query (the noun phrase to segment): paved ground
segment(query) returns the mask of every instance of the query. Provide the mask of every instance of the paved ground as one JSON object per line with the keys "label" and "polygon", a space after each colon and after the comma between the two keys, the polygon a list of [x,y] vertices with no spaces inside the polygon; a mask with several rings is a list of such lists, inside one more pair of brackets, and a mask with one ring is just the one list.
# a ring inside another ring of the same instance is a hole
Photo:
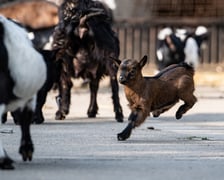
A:
{"label": "paved ground", "polygon": [[[13,133],[1,133],[5,147],[10,155],[15,161],[16,170],[12,171],[0,171],[0,180],[51,180],[74,179],[115,180],[113,179],[126,180],[162,179],[171,180],[187,180],[191,179],[204,180],[222,180],[224,176],[224,93],[223,88],[213,88],[197,87],[196,95],[199,97],[197,104],[179,121],[175,120],[174,116],[177,106],[157,119],[153,118],[148,118],[146,122],[140,127],[135,129],[130,139],[126,141],[122,142],[117,141],[116,134],[126,126],[127,121],[125,118],[125,123],[115,123],[110,96],[110,90],[103,86],[100,91],[98,98],[99,103],[99,116],[95,119],[90,119],[86,118],[86,112],[89,99],[89,95],[87,90],[77,90],[73,92],[72,107],[71,112],[65,121],[54,121],[54,114],[56,107],[54,100],[55,93],[51,93],[44,109],[45,115],[47,119],[43,125],[32,125],[32,135],[35,146],[35,152],[33,162],[23,163],[18,153],[20,134],[20,130],[18,126],[14,126],[11,119],[2,127],[8,129],[12,128]],[[126,100],[121,90],[121,100],[124,110],[126,118],[129,112]],[[156,129],[154,131],[147,128],[152,126]]]}

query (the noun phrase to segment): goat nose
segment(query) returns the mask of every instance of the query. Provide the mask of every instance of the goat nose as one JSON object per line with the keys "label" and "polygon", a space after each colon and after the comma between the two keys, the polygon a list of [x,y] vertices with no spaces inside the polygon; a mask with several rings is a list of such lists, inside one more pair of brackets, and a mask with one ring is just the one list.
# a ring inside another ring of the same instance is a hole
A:
{"label": "goat nose", "polygon": [[123,77],[124,76],[119,76],[119,81],[122,81]]}
{"label": "goat nose", "polygon": [[125,80],[124,76],[119,76],[119,81],[120,83],[124,83],[125,81]]}

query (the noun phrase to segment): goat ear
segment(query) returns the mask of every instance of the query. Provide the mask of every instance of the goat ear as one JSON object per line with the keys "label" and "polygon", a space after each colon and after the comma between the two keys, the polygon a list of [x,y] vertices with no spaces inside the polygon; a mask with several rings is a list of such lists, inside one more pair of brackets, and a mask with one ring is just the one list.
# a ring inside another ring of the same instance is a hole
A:
{"label": "goat ear", "polygon": [[119,66],[121,64],[121,60],[118,59],[111,56],[110,55],[110,59],[114,61],[117,66]]}
{"label": "goat ear", "polygon": [[147,61],[147,56],[146,55],[140,60],[139,64],[141,68],[143,68]]}

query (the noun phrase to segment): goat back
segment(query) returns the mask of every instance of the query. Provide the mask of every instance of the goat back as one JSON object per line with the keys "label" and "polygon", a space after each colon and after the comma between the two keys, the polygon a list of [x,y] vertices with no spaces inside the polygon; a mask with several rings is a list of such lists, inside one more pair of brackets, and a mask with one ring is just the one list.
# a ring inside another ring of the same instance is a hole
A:
{"label": "goat back", "polygon": [[173,81],[179,79],[183,76],[189,76],[190,79],[193,79],[194,73],[194,68],[186,63],[182,62],[184,63],[176,64],[174,64],[167,67],[161,71],[156,75],[155,74],[154,78],[157,78],[161,80],[169,81]]}

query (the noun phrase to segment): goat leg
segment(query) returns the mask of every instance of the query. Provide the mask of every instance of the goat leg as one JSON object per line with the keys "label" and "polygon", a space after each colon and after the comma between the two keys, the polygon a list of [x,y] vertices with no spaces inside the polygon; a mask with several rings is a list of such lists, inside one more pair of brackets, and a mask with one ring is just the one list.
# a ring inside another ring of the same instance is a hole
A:
{"label": "goat leg", "polygon": [[123,141],[129,138],[131,134],[133,127],[132,123],[130,121],[127,126],[121,133],[117,134],[117,137],[118,141]]}
{"label": "goat leg", "polygon": [[20,116],[21,114],[20,109],[18,109],[16,110],[12,112],[11,111],[11,116],[12,116],[15,124],[19,125],[20,123]]}
{"label": "goat leg", "polygon": [[46,101],[48,90],[43,88],[40,90],[39,91],[37,95],[37,102],[35,110],[34,117],[32,121],[32,122],[36,124],[40,124],[44,122],[44,118],[43,114],[42,109]]}
{"label": "goat leg", "polygon": [[73,84],[72,83],[71,79],[68,72],[69,71],[67,66],[66,66],[64,62],[63,66],[64,65],[62,69],[61,74],[60,80],[58,86],[59,84],[59,96],[57,97],[60,97],[59,109],[58,110],[56,113],[55,119],[57,120],[61,120],[65,119],[66,116],[69,112],[71,97],[71,91],[70,93]]}
{"label": "goat leg", "polygon": [[126,127],[121,133],[117,134],[117,138],[119,141],[123,141],[129,138],[131,134],[132,130],[135,126],[135,122],[137,118],[138,114],[136,113],[134,113],[132,112],[129,117],[128,119],[129,121],[128,125]]}
{"label": "goat leg", "polygon": [[70,103],[71,99],[71,91],[70,93],[71,87],[70,87],[67,89],[63,90],[62,94],[57,97],[56,100],[57,101],[59,100],[59,104],[58,101],[57,103],[59,107],[58,111],[56,113],[55,119],[57,120],[61,120],[65,119],[66,115],[69,114]]}
{"label": "goat leg", "polygon": [[191,106],[187,104],[182,104],[184,105],[181,105],[176,113],[176,118],[177,120],[182,118],[183,114],[187,112],[193,105]]}
{"label": "goat leg", "polygon": [[34,149],[33,144],[31,139],[30,130],[30,126],[34,112],[26,107],[20,112],[20,122],[22,134],[21,143],[19,150],[19,152],[22,156],[23,160],[25,161],[29,160],[30,162],[32,159],[32,157]]}
{"label": "goat leg", "polygon": [[0,123],[4,123],[2,124],[6,123],[7,119],[7,113],[4,113],[1,118],[1,120],[2,122]]}
{"label": "goat leg", "polygon": [[112,93],[112,97],[114,108],[115,116],[115,120],[116,118],[117,122],[123,122],[123,115],[122,108],[120,104],[118,92],[119,92],[119,88],[116,76],[112,76],[114,77],[111,77],[111,81]]}
{"label": "goat leg", "polygon": [[5,169],[10,170],[14,169],[13,162],[13,161],[8,155],[4,149],[3,148],[4,158],[1,158],[0,156],[0,169]]}
{"label": "goat leg", "polygon": [[177,111],[176,114],[176,119],[178,119],[182,118],[182,115],[188,111],[188,110],[192,108],[195,103],[196,103],[197,99],[196,97],[192,95],[193,96],[188,96],[190,97],[192,97],[184,101],[186,103],[182,105],[181,105]]}
{"label": "goat leg", "polygon": [[97,98],[97,94],[99,87],[99,79],[95,79],[91,80],[89,84],[90,92],[90,103],[88,109],[87,114],[89,118],[95,118],[98,111]]}

